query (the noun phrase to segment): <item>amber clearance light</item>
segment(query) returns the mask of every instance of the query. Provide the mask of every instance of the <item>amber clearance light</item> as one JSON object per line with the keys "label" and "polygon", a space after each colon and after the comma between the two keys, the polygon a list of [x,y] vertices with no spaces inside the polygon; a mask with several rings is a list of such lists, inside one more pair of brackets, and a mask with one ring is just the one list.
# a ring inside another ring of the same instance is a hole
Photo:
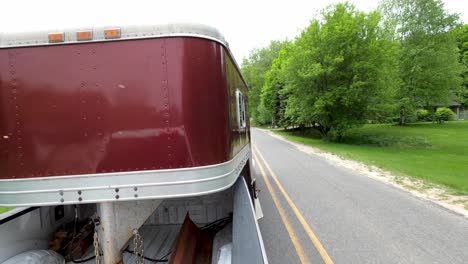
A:
{"label": "amber clearance light", "polygon": [[121,32],[120,28],[111,28],[113,29],[108,29],[104,30],[105,39],[113,39],[120,38],[121,34]]}
{"label": "amber clearance light", "polygon": [[92,31],[79,31],[77,32],[76,33],[76,37],[78,41],[87,41],[92,40]]}
{"label": "amber clearance light", "polygon": [[49,43],[53,43],[64,42],[64,33],[62,32],[59,32],[55,33],[49,33],[48,36]]}

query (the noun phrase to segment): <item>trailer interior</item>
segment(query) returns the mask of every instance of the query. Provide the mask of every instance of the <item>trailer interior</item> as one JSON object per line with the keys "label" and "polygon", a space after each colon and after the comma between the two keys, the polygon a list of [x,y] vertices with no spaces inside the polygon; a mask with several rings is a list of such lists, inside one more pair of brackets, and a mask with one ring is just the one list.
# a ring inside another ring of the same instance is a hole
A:
{"label": "trailer interior", "polygon": [[[162,200],[157,208],[144,223],[122,249],[123,263],[156,263],[160,262],[181,263],[262,263],[263,250],[258,241],[256,218],[244,178],[239,178],[235,185],[223,191],[203,196]],[[25,208],[19,208],[1,219],[0,232],[2,236],[0,243],[0,264],[23,263],[40,259],[41,263],[96,263],[96,249],[93,245],[93,239],[96,210],[96,204],[84,204],[80,205],[65,205]],[[120,202],[132,206],[136,206],[135,202]]]}

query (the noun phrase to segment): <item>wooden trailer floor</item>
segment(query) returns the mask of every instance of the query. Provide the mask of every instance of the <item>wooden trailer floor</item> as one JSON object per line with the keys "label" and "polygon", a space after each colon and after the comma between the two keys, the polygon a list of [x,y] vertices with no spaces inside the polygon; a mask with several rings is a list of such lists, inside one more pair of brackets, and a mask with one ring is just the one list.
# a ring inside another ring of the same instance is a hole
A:
{"label": "wooden trailer floor", "polygon": [[[180,229],[181,225],[145,225],[138,229],[143,239],[144,249],[144,256],[154,259],[168,258],[176,240]],[[123,259],[124,264],[135,263],[135,255],[131,253],[124,252]],[[94,255],[94,249],[91,247],[82,259],[85,259]],[[95,258],[83,263],[90,264],[95,264]],[[133,251],[133,239],[129,243],[129,250]],[[145,261],[145,263],[154,263],[149,261]],[[68,264],[73,264],[73,262],[68,262]]]}

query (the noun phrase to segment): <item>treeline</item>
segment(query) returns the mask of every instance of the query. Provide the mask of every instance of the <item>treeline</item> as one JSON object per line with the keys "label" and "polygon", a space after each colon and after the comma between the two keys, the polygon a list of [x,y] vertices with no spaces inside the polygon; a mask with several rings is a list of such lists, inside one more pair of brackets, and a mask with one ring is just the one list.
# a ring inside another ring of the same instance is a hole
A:
{"label": "treeline", "polygon": [[452,99],[467,105],[468,98],[468,25],[461,25],[457,14],[448,14],[440,0],[385,0],[377,10],[368,13],[357,10],[355,6],[347,2],[333,5],[321,11],[321,16],[311,21],[310,25],[294,40],[272,41],[268,47],[254,50],[242,63],[242,71],[250,87],[249,98],[250,115],[255,124],[282,127],[312,127],[320,131],[322,136],[340,139],[349,128],[370,122],[399,122],[402,126],[415,115],[417,109],[424,109],[431,114],[436,110],[434,106],[448,104]]}

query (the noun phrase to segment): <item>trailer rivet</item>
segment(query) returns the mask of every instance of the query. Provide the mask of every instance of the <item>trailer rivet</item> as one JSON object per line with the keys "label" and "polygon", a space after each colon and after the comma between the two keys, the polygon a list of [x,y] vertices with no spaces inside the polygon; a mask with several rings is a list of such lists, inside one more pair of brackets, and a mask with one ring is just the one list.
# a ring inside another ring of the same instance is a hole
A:
{"label": "trailer rivet", "polygon": [[63,197],[60,201],[63,203],[64,201]]}
{"label": "trailer rivet", "polygon": [[83,200],[82,197],[80,197],[77,199],[81,202]]}
{"label": "trailer rivet", "polygon": [[136,198],[138,198],[138,195],[136,194],[133,196]]}
{"label": "trailer rivet", "polygon": [[117,188],[116,187],[115,192],[119,192],[119,189]]}
{"label": "trailer rivet", "polygon": [[81,191],[80,189],[78,192],[78,193],[80,196],[82,192]]}
{"label": "trailer rivet", "polygon": [[119,199],[119,195],[116,195],[115,198],[118,199]]}
{"label": "trailer rivet", "polygon": [[137,191],[139,189],[136,187],[134,187],[134,191]]}
{"label": "trailer rivet", "polygon": [[63,192],[63,191],[61,191],[59,192],[62,197],[64,193]]}

